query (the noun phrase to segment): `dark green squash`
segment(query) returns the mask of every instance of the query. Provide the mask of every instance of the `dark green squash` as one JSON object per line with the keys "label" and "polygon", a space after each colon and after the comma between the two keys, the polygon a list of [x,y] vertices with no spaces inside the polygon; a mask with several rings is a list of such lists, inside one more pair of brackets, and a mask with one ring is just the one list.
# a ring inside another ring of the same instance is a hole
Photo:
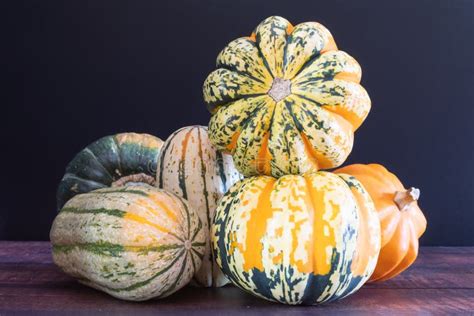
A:
{"label": "dark green squash", "polygon": [[156,175],[157,161],[163,141],[156,137],[148,134],[126,133],[113,135],[104,137],[91,144],[78,153],[68,165],[66,169],[65,174],[59,185],[57,192],[57,204],[58,210],[62,208],[67,201],[76,195],[82,193],[86,193],[96,189],[114,186],[120,186],[127,182],[143,182],[153,185],[155,180]]}

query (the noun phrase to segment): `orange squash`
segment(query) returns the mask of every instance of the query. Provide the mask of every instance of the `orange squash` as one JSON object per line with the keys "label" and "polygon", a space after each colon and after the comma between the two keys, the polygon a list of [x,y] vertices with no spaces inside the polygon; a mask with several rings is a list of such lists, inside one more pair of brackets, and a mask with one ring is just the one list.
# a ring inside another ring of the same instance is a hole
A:
{"label": "orange squash", "polygon": [[409,267],[415,260],[417,256],[419,245],[418,240],[425,231],[427,223],[426,219],[419,207],[417,201],[421,192],[413,187],[406,189],[397,177],[380,164],[354,164],[336,170],[335,173],[342,173],[351,175],[361,182],[373,200],[378,214],[381,226],[381,249],[375,271],[368,281],[383,281],[394,277]]}

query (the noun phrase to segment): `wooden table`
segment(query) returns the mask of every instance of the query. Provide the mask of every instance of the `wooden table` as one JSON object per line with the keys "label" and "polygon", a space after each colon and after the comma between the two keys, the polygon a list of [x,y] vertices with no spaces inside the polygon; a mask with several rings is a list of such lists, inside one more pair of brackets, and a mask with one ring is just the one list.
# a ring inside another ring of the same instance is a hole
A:
{"label": "wooden table", "polygon": [[49,242],[4,242],[0,241],[0,315],[16,312],[29,312],[36,315],[50,312],[77,313],[106,312],[110,314],[127,314],[144,313],[156,315],[173,313],[180,314],[217,314],[228,315],[242,313],[249,315],[265,314],[270,315],[282,315],[348,312],[358,314],[376,314],[425,313],[429,312],[440,314],[453,313],[474,314],[474,247],[455,248],[439,247],[423,248],[415,264],[401,275],[384,283],[367,285],[354,295],[338,302],[320,306],[287,306],[269,302],[253,297],[232,286],[216,289],[186,288],[165,299],[138,303],[120,301],[100,292],[81,285],[60,271],[52,262]]}

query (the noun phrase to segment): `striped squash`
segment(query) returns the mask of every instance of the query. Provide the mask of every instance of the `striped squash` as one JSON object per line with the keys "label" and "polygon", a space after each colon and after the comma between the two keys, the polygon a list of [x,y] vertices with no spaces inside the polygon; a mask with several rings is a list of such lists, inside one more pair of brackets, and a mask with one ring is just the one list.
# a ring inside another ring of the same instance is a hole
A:
{"label": "striped squash", "polygon": [[188,207],[187,202],[173,194],[144,184],[112,188],[105,188],[78,195],[69,200],[61,210],[54,221],[50,234],[54,262],[68,274],[76,278],[82,283],[105,292],[120,299],[139,301],[157,297],[164,297],[171,294],[187,284],[201,264],[205,243],[205,234],[198,216],[192,209]]}
{"label": "striped squash", "polygon": [[381,228],[375,206],[368,192],[356,178],[350,175],[340,173],[338,175],[350,188],[358,206],[358,210],[359,228],[357,238],[356,251],[351,266],[351,270],[354,275],[348,289],[344,296],[351,294],[358,290],[362,285],[366,283],[375,271],[378,258],[380,253],[381,245]]}
{"label": "striped squash", "polygon": [[328,172],[321,171],[312,174],[284,176],[278,179],[266,176],[247,178],[234,185],[223,197],[217,209],[211,233],[214,250],[217,262],[229,279],[236,285],[252,294],[269,300],[287,304],[299,304],[312,305],[335,300],[347,296],[360,288],[373,271],[380,246],[379,229],[373,204],[362,186],[353,178],[333,174]]}
{"label": "striped squash", "polygon": [[154,136],[146,134],[128,133],[123,133],[104,137],[91,144],[78,153],[68,165],[64,176],[59,185],[57,192],[57,202],[58,210],[62,208],[67,201],[77,194],[88,192],[96,189],[122,185],[127,182],[131,181],[142,182],[153,184],[155,179],[158,155],[162,144],[162,140]]}
{"label": "striped squash", "polygon": [[211,144],[208,137],[207,128],[202,126],[190,126],[179,129],[175,132],[165,141],[159,159],[158,166],[157,183],[159,187],[173,192],[187,200],[200,217],[207,235],[207,245],[201,269],[195,275],[193,284],[206,287],[217,287],[225,285],[228,281],[216,265],[210,249],[209,227],[219,200],[229,187],[242,177],[234,167],[231,156],[219,153]]}
{"label": "striped squash", "polygon": [[229,43],[217,56],[217,69],[209,74],[203,85],[204,100],[212,115],[209,125],[210,141],[220,150],[232,153],[237,169],[246,176],[262,174],[278,177],[287,174],[299,174],[310,171],[336,167],[342,164],[352,150],[354,131],[362,124],[372,106],[368,94],[360,84],[362,70],[356,60],[343,51],[339,51],[330,32],[321,24],[314,22],[301,23],[295,26],[282,17],[272,16],[260,23],[250,37],[241,37]]}

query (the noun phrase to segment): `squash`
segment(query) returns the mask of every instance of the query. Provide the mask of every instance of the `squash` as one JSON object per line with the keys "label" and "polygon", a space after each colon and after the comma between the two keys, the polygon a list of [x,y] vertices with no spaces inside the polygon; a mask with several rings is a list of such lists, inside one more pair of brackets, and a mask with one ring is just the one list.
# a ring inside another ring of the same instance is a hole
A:
{"label": "squash", "polygon": [[66,202],[77,194],[84,193],[97,189],[113,186],[119,186],[131,181],[147,183],[153,185],[155,180],[158,157],[162,143],[162,140],[154,136],[146,134],[128,133],[121,133],[115,135],[103,137],[88,146],[78,153],[68,165],[65,173],[58,187],[57,194],[57,202],[58,210],[61,209]]}
{"label": "squash", "polygon": [[168,296],[188,283],[194,273],[200,266],[204,252],[205,240],[204,230],[197,214],[188,206],[187,202],[173,194],[144,184],[100,189],[75,196],[66,203],[57,216],[53,223],[50,234],[54,262],[68,274],[76,278],[82,283],[121,299],[136,301]]}
{"label": "squash", "polygon": [[369,194],[362,185],[355,177],[345,174],[337,174],[344,180],[351,190],[357,202],[358,208],[359,229],[357,239],[356,251],[351,266],[351,270],[354,275],[351,281],[350,289],[344,296],[354,293],[356,291],[369,280],[376,267],[381,247],[381,231],[379,219],[372,200]]}
{"label": "squash", "polygon": [[196,272],[192,284],[207,287],[219,287],[225,285],[228,281],[217,266],[211,252],[209,233],[210,225],[219,200],[232,184],[241,178],[234,166],[231,155],[223,154],[216,150],[209,140],[206,126],[190,126],[181,128],[172,134],[165,142],[159,157],[157,179],[157,185],[186,199],[199,216],[203,224],[207,239],[205,256],[200,270]]}
{"label": "squash", "polygon": [[283,17],[272,16],[260,23],[250,37],[241,37],[229,43],[217,56],[217,69],[210,73],[203,85],[204,100],[212,115],[209,125],[210,140],[219,150],[231,153],[238,170],[245,176],[263,174],[277,177],[287,174],[296,174],[336,167],[342,164],[352,150],[354,131],[362,124],[372,106],[368,94],[360,84],[362,70],[356,60],[343,51],[339,51],[330,32],[318,22],[307,22],[293,26]]}
{"label": "squash", "polygon": [[418,189],[414,188],[405,189],[403,185],[397,177],[380,164],[354,164],[339,169],[334,172],[339,173],[343,173],[352,175],[360,181],[373,199],[379,218],[381,226],[381,249],[376,268],[369,281],[383,281],[394,277],[409,267],[416,259],[418,252],[418,240],[424,232],[426,228],[427,222],[417,203],[420,192]]}
{"label": "squash", "polygon": [[[267,176],[247,178],[235,184],[223,197],[217,209],[211,234],[217,262],[225,274],[234,284],[250,293],[268,300],[289,304],[301,304],[312,305],[331,301],[347,296],[361,287],[375,266],[380,245],[380,233],[373,204],[364,189],[354,178],[336,175],[328,172],[320,171],[312,174],[298,175],[288,175],[277,179]],[[367,230],[361,234],[361,229]]]}

